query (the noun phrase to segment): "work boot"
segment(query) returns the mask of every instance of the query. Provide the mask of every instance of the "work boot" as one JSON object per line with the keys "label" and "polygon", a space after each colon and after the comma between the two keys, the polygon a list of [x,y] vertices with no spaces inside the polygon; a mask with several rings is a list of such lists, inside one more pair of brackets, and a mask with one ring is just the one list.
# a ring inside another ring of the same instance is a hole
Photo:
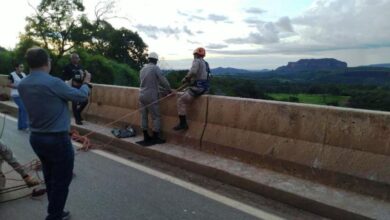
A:
{"label": "work boot", "polygon": [[160,138],[160,133],[158,132],[153,132],[153,140],[154,144],[162,144],[166,142],[166,140]]}
{"label": "work boot", "polygon": [[40,184],[40,182],[36,179],[32,177],[29,175],[28,175],[23,178],[23,179],[28,187],[33,187]]}
{"label": "work boot", "polygon": [[150,146],[154,144],[154,142],[152,138],[153,137],[150,137],[147,130],[143,130],[144,140],[136,142],[138,144],[145,147]]}
{"label": "work boot", "polygon": [[179,119],[180,121],[178,125],[173,128],[173,129],[177,131],[182,130],[186,130],[188,129],[188,125],[186,120],[186,116],[184,115],[179,115]]}

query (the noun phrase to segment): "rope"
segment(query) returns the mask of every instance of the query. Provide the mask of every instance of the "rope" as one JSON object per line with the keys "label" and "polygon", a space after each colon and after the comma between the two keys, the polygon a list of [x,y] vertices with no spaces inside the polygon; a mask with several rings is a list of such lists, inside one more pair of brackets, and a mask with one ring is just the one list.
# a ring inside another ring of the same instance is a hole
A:
{"label": "rope", "polygon": [[[99,129],[97,130],[88,132],[87,134],[81,136],[76,130],[71,130],[72,139],[77,142],[82,143],[82,147],[77,150],[87,151],[93,148],[98,148],[99,146],[102,147],[102,148],[111,143],[115,140],[115,137],[110,137],[110,140],[106,143],[101,145],[95,145],[93,146],[88,138],[90,136],[95,133],[103,129]],[[172,96],[175,93],[172,93],[151,103],[126,114],[119,118],[111,122],[104,124],[103,127],[108,127],[114,124],[143,110],[144,109],[164,100]],[[185,87],[187,85],[183,85],[177,90],[179,91]]]}
{"label": "rope", "polygon": [[[102,148],[112,143],[116,139],[112,136],[107,143],[100,145],[92,145],[88,137],[89,136],[103,129],[94,130],[84,135],[80,135],[78,131],[73,129],[70,133],[72,140],[82,143],[82,147],[77,150],[87,151],[93,148]],[[162,101],[172,96],[175,93],[171,93],[164,97],[124,115],[121,117],[111,122],[104,124],[103,127],[107,127],[114,124],[143,110],[144,109]],[[41,163],[38,159],[34,159],[29,162],[16,168],[15,168],[4,173],[4,175],[13,172],[18,168],[25,168],[29,166],[30,170],[35,170],[37,176],[42,184],[44,181],[40,177],[38,171],[40,169]],[[7,188],[0,191],[0,195],[6,193],[8,193],[28,188],[28,186],[24,184],[25,185],[21,185]],[[12,201],[28,197],[33,195],[33,193],[29,193],[29,194],[16,198],[4,201],[0,201],[0,204],[3,203]],[[189,84],[184,84],[176,90],[178,91],[183,90]],[[0,139],[4,131],[5,123],[5,113],[4,115],[4,121],[3,126],[0,137]],[[18,180],[10,178],[6,180],[22,181]]]}

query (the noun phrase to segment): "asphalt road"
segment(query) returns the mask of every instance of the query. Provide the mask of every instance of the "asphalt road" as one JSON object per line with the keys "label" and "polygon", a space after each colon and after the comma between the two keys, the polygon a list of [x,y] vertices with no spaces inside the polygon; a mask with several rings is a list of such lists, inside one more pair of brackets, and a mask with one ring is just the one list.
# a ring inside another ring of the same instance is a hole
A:
{"label": "asphalt road", "polygon": [[[199,219],[257,219],[256,217],[208,197],[166,180],[134,168],[128,165],[92,152],[77,154],[75,162],[75,177],[71,185],[66,208],[72,213],[72,219],[99,219],[103,220],[112,219],[178,219],[182,220]],[[34,219],[44,219],[46,212],[47,201],[45,196],[38,200],[26,198],[6,203],[0,205],[0,220]],[[21,162],[25,163],[36,158],[28,142],[28,133],[16,130],[16,125],[14,120],[7,119],[2,140],[10,147]],[[3,124],[1,119],[0,128]]]}

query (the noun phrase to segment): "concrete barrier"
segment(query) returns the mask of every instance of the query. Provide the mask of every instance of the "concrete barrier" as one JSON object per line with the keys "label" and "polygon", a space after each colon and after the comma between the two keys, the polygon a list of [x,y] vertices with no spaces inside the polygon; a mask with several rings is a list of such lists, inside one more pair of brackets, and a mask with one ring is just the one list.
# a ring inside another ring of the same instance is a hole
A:
{"label": "concrete barrier", "polygon": [[[390,145],[390,112],[371,111],[290,103],[216,96],[203,96],[197,99],[190,108],[188,116],[190,128],[183,132],[176,132],[171,129],[178,123],[176,104],[176,97],[172,96],[161,102],[162,132],[168,142],[234,158],[249,163],[301,177],[376,196],[381,198],[390,199]],[[134,126],[140,131],[140,117],[138,100],[139,90],[135,88],[94,84],[90,98],[90,103],[84,112],[86,119],[100,124],[111,122],[127,114],[132,115],[121,120],[116,126],[130,124]],[[0,80],[6,80],[5,76],[1,76]]]}
{"label": "concrete barrier", "polygon": [[[131,114],[130,116],[121,120],[117,125],[121,126],[126,124],[130,124],[136,127],[140,132],[140,125],[141,123],[140,114],[137,110],[139,107],[138,99],[139,95],[139,89],[126,87],[102,85],[95,84],[92,89],[92,93],[90,97],[90,105],[86,108],[85,113],[86,118],[95,122],[102,122],[107,123],[115,120],[127,114]],[[197,148],[199,148],[202,134],[205,126],[206,118],[206,98],[202,97],[196,100],[192,105],[200,108],[191,108],[189,111],[189,115],[188,120],[191,128],[184,132],[176,132],[171,129],[178,123],[178,119],[176,107],[177,97],[173,96],[164,99],[160,104],[162,119],[162,132],[169,142],[186,146]],[[149,123],[151,129],[152,127],[152,122],[150,118]]]}
{"label": "concrete barrier", "polygon": [[10,96],[10,89],[6,87],[3,86],[5,86],[9,83],[8,76],[6,75],[0,75],[0,94],[8,94],[6,95]]}
{"label": "concrete barrier", "polygon": [[390,144],[390,113],[308,105],[258,100],[211,96],[209,102],[207,125],[201,146],[203,150],[232,157],[278,170],[347,188],[356,190],[386,198],[390,198],[389,190],[390,182],[390,156],[389,152]]}

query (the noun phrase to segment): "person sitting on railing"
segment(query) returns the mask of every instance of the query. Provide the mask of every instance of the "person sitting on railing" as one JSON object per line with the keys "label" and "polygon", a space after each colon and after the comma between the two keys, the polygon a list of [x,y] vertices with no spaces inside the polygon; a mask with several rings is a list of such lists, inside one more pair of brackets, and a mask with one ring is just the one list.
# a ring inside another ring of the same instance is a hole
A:
{"label": "person sitting on railing", "polygon": [[207,62],[203,59],[207,53],[204,48],[199,47],[193,51],[194,59],[191,67],[187,75],[183,78],[182,83],[187,85],[190,87],[177,99],[177,107],[178,111],[179,119],[180,120],[178,125],[174,127],[174,130],[184,130],[188,129],[188,126],[186,118],[188,106],[198,97],[202,95],[208,91],[209,87],[209,68]]}

